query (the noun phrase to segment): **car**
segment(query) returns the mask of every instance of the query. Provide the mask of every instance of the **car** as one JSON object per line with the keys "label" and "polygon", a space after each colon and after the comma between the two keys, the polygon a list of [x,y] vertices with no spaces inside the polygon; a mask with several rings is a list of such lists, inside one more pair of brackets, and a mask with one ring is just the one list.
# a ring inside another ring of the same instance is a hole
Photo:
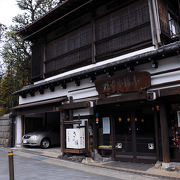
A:
{"label": "car", "polygon": [[60,132],[53,130],[55,129],[49,129],[51,130],[43,129],[45,130],[40,130],[25,134],[22,139],[22,142],[23,146],[39,146],[44,149],[46,149],[50,147],[50,146],[59,145],[60,143]]}

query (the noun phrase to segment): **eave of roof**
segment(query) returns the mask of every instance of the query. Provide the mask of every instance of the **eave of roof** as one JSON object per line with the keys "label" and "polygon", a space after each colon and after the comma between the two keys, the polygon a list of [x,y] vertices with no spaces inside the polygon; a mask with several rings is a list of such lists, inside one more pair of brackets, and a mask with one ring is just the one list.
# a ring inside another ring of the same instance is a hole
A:
{"label": "eave of roof", "polygon": [[50,11],[44,15],[40,17],[40,18],[28,25],[18,31],[17,33],[26,39],[30,37],[32,33],[33,35],[37,30],[37,32],[41,29],[42,29],[49,24],[51,25],[53,21],[55,22],[62,17],[67,13],[69,12],[69,9],[71,5],[74,6],[74,4],[78,4],[76,6],[80,5],[81,4],[86,3],[89,1],[87,0],[64,0],[58,5]]}
{"label": "eave of roof", "polygon": [[114,67],[116,67],[116,69],[120,68],[122,69],[131,65],[136,66],[137,60],[139,65],[140,64],[141,64],[149,62],[152,60],[159,60],[169,56],[172,56],[180,53],[180,41],[179,41],[160,47],[159,49],[148,52],[121,60],[103,65],[101,66],[75,73],[59,78],[44,82],[35,85],[31,85],[23,87],[21,90],[15,92],[14,94],[20,94],[18,95],[26,94],[31,91],[37,91],[42,88],[45,88],[53,86],[57,86],[62,83],[65,83],[70,82],[76,80],[84,79],[88,77],[96,76],[102,74],[104,74],[104,72],[108,72],[109,70],[113,70],[114,72]]}

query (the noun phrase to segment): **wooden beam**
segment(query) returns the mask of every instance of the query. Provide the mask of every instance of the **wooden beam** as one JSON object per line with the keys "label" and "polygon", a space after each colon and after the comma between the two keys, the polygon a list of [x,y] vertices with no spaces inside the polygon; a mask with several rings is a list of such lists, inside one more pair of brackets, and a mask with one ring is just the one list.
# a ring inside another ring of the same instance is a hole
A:
{"label": "wooden beam", "polygon": [[163,103],[161,103],[160,106],[160,119],[161,131],[162,147],[163,162],[168,163],[170,162],[170,158],[169,145],[168,128],[167,119],[167,112],[166,105]]}
{"label": "wooden beam", "polygon": [[66,121],[62,122],[65,124],[81,124],[81,121]]}
{"label": "wooden beam", "polygon": [[81,154],[85,153],[85,150],[83,149],[78,150],[80,149],[64,149],[64,153],[68,153],[77,154]]}
{"label": "wooden beam", "polygon": [[73,120],[86,119],[91,119],[95,116],[93,115],[85,115],[83,116],[73,116]]}
{"label": "wooden beam", "polygon": [[74,103],[64,104],[59,107],[59,110],[73,109],[86,108],[90,107],[90,102],[76,102],[78,103]]}
{"label": "wooden beam", "polygon": [[180,95],[180,86],[178,87],[174,87],[162,89],[160,89],[160,95],[161,97],[165,96],[176,95]]}
{"label": "wooden beam", "polygon": [[147,99],[147,95],[146,92],[138,92],[136,93],[132,93],[122,94],[118,96],[107,98],[97,100],[97,105],[109,104],[114,103],[125,102],[139,100],[145,100]]}

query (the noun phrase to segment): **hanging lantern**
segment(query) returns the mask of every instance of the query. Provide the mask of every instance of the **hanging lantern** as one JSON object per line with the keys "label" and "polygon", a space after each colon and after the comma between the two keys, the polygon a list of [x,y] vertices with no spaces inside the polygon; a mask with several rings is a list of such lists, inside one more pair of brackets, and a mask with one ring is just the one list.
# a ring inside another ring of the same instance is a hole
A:
{"label": "hanging lantern", "polygon": [[131,120],[128,116],[127,121],[127,122],[131,122],[129,121]]}
{"label": "hanging lantern", "polygon": [[122,122],[122,117],[119,117],[118,120],[120,122]]}
{"label": "hanging lantern", "polygon": [[142,117],[141,122],[144,123],[144,118],[143,119]]}
{"label": "hanging lantern", "polygon": [[136,116],[134,120],[136,123],[138,120],[138,118]]}
{"label": "hanging lantern", "polygon": [[96,113],[96,124],[100,123],[99,122],[99,115],[100,114]]}
{"label": "hanging lantern", "polygon": [[100,123],[99,122],[99,118],[97,116],[96,120],[96,124]]}
{"label": "hanging lantern", "polygon": [[158,111],[160,110],[160,106],[157,105],[156,108],[157,112]]}

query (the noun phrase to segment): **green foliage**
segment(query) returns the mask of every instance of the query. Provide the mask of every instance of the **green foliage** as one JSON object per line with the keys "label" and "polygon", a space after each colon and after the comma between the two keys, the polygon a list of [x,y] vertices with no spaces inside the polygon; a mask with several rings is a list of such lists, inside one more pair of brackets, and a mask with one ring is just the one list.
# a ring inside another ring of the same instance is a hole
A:
{"label": "green foliage", "polygon": [[37,19],[41,16],[48,12],[49,11],[54,7],[57,5],[58,1],[52,0],[17,0],[17,3],[20,9],[26,11],[26,13],[29,17],[30,20],[33,21]]}
{"label": "green foliage", "polygon": [[12,94],[14,90],[15,89],[14,84],[13,69],[9,67],[8,66],[6,73],[0,83],[0,106],[1,104],[0,109],[0,115],[4,114],[2,113],[7,113],[8,109],[8,107],[12,107],[14,105],[11,103],[15,103],[16,102],[12,99],[15,98],[9,94]]}
{"label": "green foliage", "polygon": [[4,33],[6,30],[7,29],[6,26],[0,23],[0,40],[1,42],[4,34]]}
{"label": "green foliage", "polygon": [[2,78],[0,82],[0,106],[4,106],[0,110],[0,114],[6,113],[10,107],[17,105],[18,101],[18,97],[14,97],[11,93],[20,89],[24,86],[30,84],[31,62],[31,43],[25,41],[17,34],[17,30],[24,27],[30,23],[31,23],[56,6],[59,1],[55,0],[17,0],[17,6],[24,12],[21,14],[19,14],[13,18],[13,24],[9,29],[5,29],[5,27],[0,24],[0,32],[5,32],[4,35],[5,42],[0,52],[3,59],[3,63],[5,64],[6,70],[5,74]]}

